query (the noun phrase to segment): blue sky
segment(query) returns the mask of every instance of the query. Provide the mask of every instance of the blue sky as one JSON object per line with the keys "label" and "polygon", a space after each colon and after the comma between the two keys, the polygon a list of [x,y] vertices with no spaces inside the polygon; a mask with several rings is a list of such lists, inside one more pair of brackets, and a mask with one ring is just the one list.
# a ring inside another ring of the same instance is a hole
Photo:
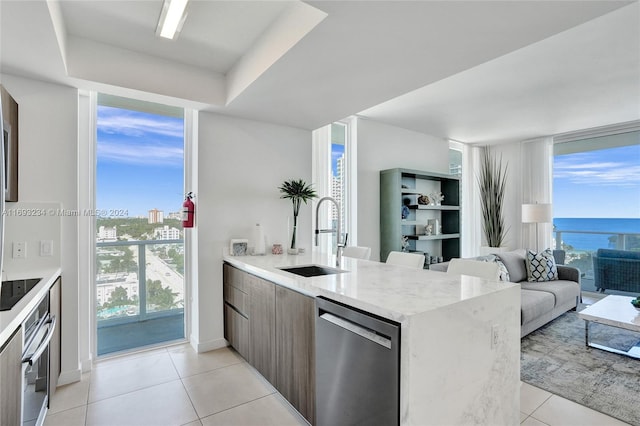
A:
{"label": "blue sky", "polygon": [[554,217],[567,218],[640,218],[640,145],[629,146],[557,156],[554,159],[554,180],[553,185]]}
{"label": "blue sky", "polygon": [[183,141],[184,128],[183,119],[102,106],[98,106],[97,163],[97,192],[96,207],[101,210],[124,209],[129,210],[129,216],[146,216],[149,209],[157,208],[167,213],[179,211],[184,200],[183,183],[184,146]]}

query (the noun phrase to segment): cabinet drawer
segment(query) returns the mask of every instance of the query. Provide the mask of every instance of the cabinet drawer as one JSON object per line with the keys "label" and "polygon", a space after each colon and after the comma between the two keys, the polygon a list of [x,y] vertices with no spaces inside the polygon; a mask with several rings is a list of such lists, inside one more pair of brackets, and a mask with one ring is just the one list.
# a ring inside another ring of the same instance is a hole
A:
{"label": "cabinet drawer", "polygon": [[247,294],[232,286],[225,283],[223,286],[223,295],[224,301],[231,305],[243,315],[248,316],[249,299]]}
{"label": "cabinet drawer", "polygon": [[240,355],[246,359],[248,359],[249,353],[249,322],[247,318],[243,316],[232,307],[225,303],[224,306],[224,317],[225,321],[224,328],[224,333],[225,337],[229,343]]}
{"label": "cabinet drawer", "polygon": [[228,264],[223,264],[223,283],[234,287],[243,292],[248,293],[247,285],[245,281],[245,276],[249,275]]}

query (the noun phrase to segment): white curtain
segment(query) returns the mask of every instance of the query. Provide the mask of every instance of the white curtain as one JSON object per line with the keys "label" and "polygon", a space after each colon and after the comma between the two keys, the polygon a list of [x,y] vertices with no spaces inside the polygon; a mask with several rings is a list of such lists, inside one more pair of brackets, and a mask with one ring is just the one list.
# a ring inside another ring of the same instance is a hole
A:
{"label": "white curtain", "polygon": [[[313,186],[319,198],[331,195],[331,136],[331,125],[327,125],[312,132],[312,153],[313,157],[312,168],[312,180]],[[325,203],[323,207],[319,212],[319,228],[326,229],[330,227],[329,219],[330,217],[330,203]],[[321,247],[315,247],[315,235],[311,235],[314,249],[323,252],[329,252],[331,247],[332,237],[329,233],[318,240],[324,245]],[[315,214],[317,199],[312,204],[312,223],[314,228],[310,231],[313,233],[315,228],[316,219]]]}
{"label": "white curtain", "polygon": [[465,144],[461,144],[462,154],[462,170],[461,185],[462,189],[461,200],[461,217],[462,225],[461,258],[479,256],[482,244],[482,227],[480,199],[478,195],[476,176],[476,171],[479,170],[480,161],[481,147],[473,146]]}
{"label": "white curtain", "polygon": [[[522,199],[521,204],[552,203],[553,163],[553,141],[552,136],[538,139],[521,142],[521,153]],[[538,233],[537,238],[539,249],[552,248],[552,233],[553,227],[552,223],[541,223],[537,225]],[[524,248],[534,248],[536,244],[536,224],[530,223],[522,223],[522,242]]]}

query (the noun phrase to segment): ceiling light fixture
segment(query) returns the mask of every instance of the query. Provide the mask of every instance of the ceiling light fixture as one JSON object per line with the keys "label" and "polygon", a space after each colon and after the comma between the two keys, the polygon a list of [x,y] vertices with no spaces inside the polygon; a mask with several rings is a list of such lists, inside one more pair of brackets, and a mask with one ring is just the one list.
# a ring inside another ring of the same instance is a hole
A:
{"label": "ceiling light fixture", "polygon": [[187,4],[189,0],[164,0],[162,11],[158,23],[156,34],[162,37],[174,40],[181,29],[187,14],[185,12]]}

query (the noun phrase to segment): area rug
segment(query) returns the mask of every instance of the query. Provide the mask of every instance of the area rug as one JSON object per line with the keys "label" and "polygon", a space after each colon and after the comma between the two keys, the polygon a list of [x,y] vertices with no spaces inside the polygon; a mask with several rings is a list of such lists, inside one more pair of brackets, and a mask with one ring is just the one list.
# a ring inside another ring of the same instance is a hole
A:
{"label": "area rug", "polygon": [[[578,317],[576,312],[570,311],[548,324],[521,339],[521,380],[534,386],[621,420],[630,424],[640,426],[640,360],[585,346],[585,325],[583,320]],[[590,330],[591,341],[619,349],[627,350],[640,340],[640,334],[598,324],[592,323]]]}

